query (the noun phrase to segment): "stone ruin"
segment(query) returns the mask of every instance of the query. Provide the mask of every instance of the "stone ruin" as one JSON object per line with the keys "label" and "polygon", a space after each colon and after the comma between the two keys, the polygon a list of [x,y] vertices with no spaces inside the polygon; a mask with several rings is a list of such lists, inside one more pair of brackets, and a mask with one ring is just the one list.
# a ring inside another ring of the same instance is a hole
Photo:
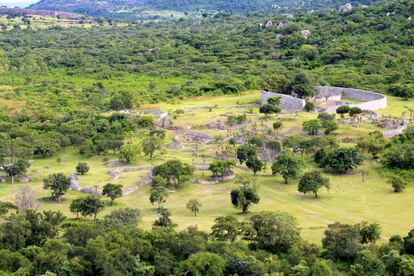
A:
{"label": "stone ruin", "polygon": [[[327,112],[334,113],[339,106],[344,105],[348,105],[352,107],[358,107],[365,111],[371,111],[386,108],[387,106],[387,99],[385,95],[375,92],[357,89],[337,87],[317,86],[316,88],[316,95],[315,97],[316,101],[328,103],[328,105],[324,111]],[[303,111],[305,104],[305,100],[289,95],[266,91],[262,91],[262,104],[266,104],[268,99],[274,97],[280,97],[281,99],[280,108],[284,111],[290,112],[297,111]],[[342,100],[346,98],[362,101],[359,103],[353,104],[351,103],[344,103]]]}
{"label": "stone ruin", "polygon": [[186,133],[179,135],[178,134],[177,140],[181,141],[185,143],[196,143],[205,144],[210,143],[214,141],[214,138],[211,136],[205,133],[201,132],[186,132]]}

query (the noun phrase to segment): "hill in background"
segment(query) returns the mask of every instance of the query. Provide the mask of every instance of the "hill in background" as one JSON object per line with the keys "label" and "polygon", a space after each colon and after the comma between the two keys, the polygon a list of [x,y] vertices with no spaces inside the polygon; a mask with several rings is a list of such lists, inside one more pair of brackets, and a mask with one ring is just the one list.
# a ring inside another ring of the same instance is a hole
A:
{"label": "hill in background", "polygon": [[[133,14],[140,11],[149,9],[188,12],[198,11],[244,13],[261,12],[267,12],[282,13],[298,11],[311,11],[329,9],[336,9],[347,2],[340,0],[307,0],[303,1],[279,0],[258,0],[254,1],[248,0],[229,0],[225,1],[221,0],[111,0],[107,1],[95,0],[43,0],[30,6],[31,8],[38,9],[63,11],[80,13],[95,16],[107,16],[122,17],[122,15]],[[355,6],[358,5],[366,5],[378,1],[374,0],[360,0],[358,1],[348,1]]]}

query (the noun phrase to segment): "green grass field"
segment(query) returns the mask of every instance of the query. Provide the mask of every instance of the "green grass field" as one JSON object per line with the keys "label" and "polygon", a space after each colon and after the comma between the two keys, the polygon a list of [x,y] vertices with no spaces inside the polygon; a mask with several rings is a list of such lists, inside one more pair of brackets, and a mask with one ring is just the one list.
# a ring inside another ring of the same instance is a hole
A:
{"label": "green grass field", "polygon": [[[414,221],[414,203],[413,199],[414,187],[411,183],[403,193],[397,194],[393,193],[387,178],[380,165],[368,157],[363,166],[347,175],[327,175],[331,181],[330,191],[321,190],[320,198],[316,199],[311,196],[305,196],[297,192],[297,180],[287,185],[283,184],[281,177],[269,176],[270,170],[260,172],[255,179],[260,186],[261,203],[252,207],[250,215],[243,215],[231,206],[229,192],[237,185],[232,181],[213,185],[191,184],[179,191],[172,191],[167,200],[166,207],[171,211],[173,221],[178,224],[178,230],[196,224],[200,229],[208,231],[213,224],[215,217],[223,215],[234,215],[242,220],[255,213],[263,210],[276,211],[285,211],[295,216],[302,231],[302,237],[318,244],[327,225],[337,221],[344,223],[356,223],[363,220],[380,223],[384,239],[395,234],[406,234],[414,225],[409,223]],[[141,171],[120,174],[119,178],[112,179],[105,164],[103,156],[85,157],[78,154],[75,150],[70,148],[59,154],[60,162],[56,157],[49,159],[35,159],[29,171],[29,176],[35,181],[28,184],[19,183],[15,184],[6,183],[0,184],[0,201],[13,200],[19,187],[29,185],[35,190],[41,204],[40,209],[62,210],[70,219],[75,216],[68,211],[71,200],[84,194],[72,191],[65,195],[62,203],[56,203],[48,200],[49,192],[42,189],[42,179],[48,175],[56,172],[73,173],[78,162],[87,162],[91,168],[90,172],[80,179],[81,186],[101,186],[109,182],[123,184],[126,188],[133,184],[148,171]],[[155,105],[145,105],[140,108],[151,108],[172,112],[178,109],[198,108],[179,115],[172,124],[182,129],[191,129],[208,133],[214,136],[226,136],[226,130],[217,130],[207,129],[206,124],[214,121],[226,119],[221,114],[230,112],[237,114],[248,112],[248,118],[252,120],[258,119],[257,108],[250,113],[252,105],[260,99],[260,92],[251,92],[236,96],[200,97],[169,103],[162,103]],[[149,203],[149,186],[116,200],[113,207],[108,205],[100,215],[101,217],[116,208],[131,207],[141,209],[143,216],[141,227],[150,228],[156,216],[156,208]],[[189,163],[203,161],[201,157],[196,158],[191,152],[183,152],[183,149],[166,149],[163,154],[159,155],[151,162],[143,156],[127,166],[134,167],[156,165],[170,159],[177,158]],[[317,113],[300,113],[298,114],[281,114],[265,122],[269,125],[276,120],[281,120],[284,125],[279,134],[302,134],[301,128],[303,121],[316,118]],[[367,123],[355,124],[349,125],[341,124],[336,134],[339,141],[350,137],[356,139],[364,137],[370,132],[379,128]],[[396,98],[389,98],[389,107],[380,113],[400,117],[405,106],[414,107],[414,101],[401,101]],[[199,215],[195,218],[185,207],[187,200],[197,197],[202,205]],[[199,145],[199,154],[214,155],[218,144]],[[207,171],[197,171],[195,179],[206,179],[211,173]],[[307,171],[315,167],[310,157],[306,157]],[[166,143],[170,142],[175,133],[169,131]],[[366,170],[370,171],[364,182],[361,172]],[[109,160],[116,160],[116,156],[108,154],[105,158]],[[238,174],[252,174],[236,168]],[[243,108],[228,108],[236,105],[244,105]],[[138,140],[142,133],[137,132],[134,138]],[[184,149],[192,148],[193,144],[187,144]],[[209,163],[214,158],[205,158]],[[213,107],[210,111],[207,107]]]}

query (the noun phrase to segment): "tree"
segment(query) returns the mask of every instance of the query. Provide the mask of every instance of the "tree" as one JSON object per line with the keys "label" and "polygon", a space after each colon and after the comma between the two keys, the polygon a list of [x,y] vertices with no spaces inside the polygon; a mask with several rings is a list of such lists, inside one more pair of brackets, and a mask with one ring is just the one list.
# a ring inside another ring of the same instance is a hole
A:
{"label": "tree", "polygon": [[174,186],[175,188],[179,188],[188,181],[193,175],[194,171],[193,167],[189,165],[178,160],[171,160],[164,163],[153,168],[152,172],[153,176],[160,176],[166,180],[168,186]]}
{"label": "tree", "polygon": [[240,208],[242,209],[242,213],[247,213],[249,208],[251,204],[258,204],[260,200],[260,196],[258,194],[257,188],[252,184],[250,179],[246,178],[241,178],[236,181],[241,184],[243,185],[237,189],[233,189],[230,194],[231,196],[231,201],[234,207],[236,208]]}
{"label": "tree", "polygon": [[82,198],[75,199],[72,203],[70,208],[72,212],[79,213],[83,216],[93,216],[93,220],[96,221],[96,218],[99,212],[104,208],[104,204],[98,197],[93,195],[89,195],[89,196]]}
{"label": "tree", "polygon": [[103,224],[107,226],[117,226],[119,225],[131,227],[135,227],[139,222],[141,218],[141,213],[138,209],[132,208],[121,208],[123,209],[118,209],[114,210],[109,214],[104,217]]}
{"label": "tree", "polygon": [[129,163],[136,159],[140,154],[141,153],[141,149],[140,145],[129,143],[127,143],[122,146],[118,154],[118,156],[119,160],[125,162],[125,163]]}
{"label": "tree", "polygon": [[340,115],[341,117],[341,119],[343,119],[346,113],[347,115],[350,111],[350,107],[347,105],[341,105],[343,106],[339,106],[336,110],[336,113]]}
{"label": "tree", "polygon": [[349,110],[349,115],[352,117],[356,117],[358,120],[358,115],[362,113],[363,113],[362,109],[358,107],[351,107]]}
{"label": "tree", "polygon": [[371,153],[374,159],[378,157],[378,154],[384,150],[386,143],[383,133],[379,131],[374,131],[369,134],[368,138],[362,140],[358,142],[357,146],[363,150],[367,150],[370,154]]}
{"label": "tree", "polygon": [[282,122],[276,121],[278,122],[274,122],[272,125],[274,132],[275,132],[280,129],[283,125]]}
{"label": "tree", "polygon": [[79,214],[81,213],[82,209],[81,205],[83,200],[83,198],[79,198],[72,200],[72,201],[69,208],[71,212],[76,214],[76,219],[79,219]]}
{"label": "tree", "polygon": [[414,169],[414,143],[410,144],[411,143],[404,143],[402,144],[396,144],[392,146],[387,149],[384,156],[385,158],[385,163],[389,168],[398,169],[405,169],[407,170]]}
{"label": "tree", "polygon": [[28,167],[30,167],[30,163],[26,160],[33,155],[33,148],[30,144],[23,140],[19,138],[15,139],[4,139],[0,140],[0,166],[4,171],[11,179],[12,185],[14,182],[14,177],[26,173]]}
{"label": "tree", "polygon": [[295,218],[288,214],[283,212],[276,212],[278,213],[264,211],[249,218],[249,224],[245,227],[244,234],[244,238],[252,243],[257,248],[267,250],[273,253],[281,253],[286,252],[290,249],[300,240],[299,232]]}
{"label": "tree", "polygon": [[312,83],[306,74],[302,72],[296,74],[293,80],[290,84],[289,87],[290,87],[290,91],[296,94],[297,95],[301,98],[312,97],[315,93],[315,89]]}
{"label": "tree", "polygon": [[246,166],[253,171],[254,175],[255,177],[257,173],[263,169],[264,165],[262,161],[260,161],[257,157],[255,158],[249,158],[246,162]]}
{"label": "tree", "polygon": [[393,176],[390,181],[395,193],[397,193],[401,192],[405,189],[407,185],[407,181],[402,178],[398,176]]}
{"label": "tree", "polygon": [[166,188],[166,181],[160,176],[154,176],[151,183],[150,200],[151,204],[157,203],[159,206],[163,203],[165,203],[166,199],[168,196],[168,192]]}
{"label": "tree", "polygon": [[86,163],[80,162],[82,163],[78,163],[77,167],[76,165],[76,170],[77,174],[82,175],[83,175],[90,171],[88,170],[90,169],[87,163]]}
{"label": "tree", "polygon": [[348,148],[336,148],[326,156],[325,160],[322,165],[325,167],[331,168],[334,172],[341,173],[346,173],[362,164],[364,158],[360,154],[356,149]]}
{"label": "tree", "polygon": [[331,269],[325,261],[321,260],[316,260],[312,267],[311,268],[310,275],[315,276],[332,276],[333,274],[332,270]]}
{"label": "tree", "polygon": [[297,156],[290,151],[288,150],[281,153],[272,164],[272,174],[274,175],[278,173],[282,175],[285,184],[288,184],[291,178],[292,179],[297,178],[300,174],[303,167],[303,161]]}
{"label": "tree", "polygon": [[198,211],[199,212],[201,205],[201,203],[196,199],[191,199],[191,200],[187,202],[186,207],[186,208],[194,214],[194,216],[197,216]]}
{"label": "tree", "polygon": [[359,252],[357,257],[353,265],[351,265],[350,270],[352,274],[352,275],[359,276],[367,276],[386,275],[385,271],[385,267],[382,261],[379,259],[374,255],[367,249],[364,250],[360,252]]}
{"label": "tree", "polygon": [[162,140],[160,137],[156,136],[151,136],[147,137],[143,140],[142,145],[143,151],[146,156],[149,156],[150,160],[152,160],[153,156],[157,151],[161,150],[162,146]]}
{"label": "tree", "polygon": [[257,150],[255,146],[250,144],[244,144],[239,147],[236,152],[237,158],[239,160],[240,164],[242,164],[247,161],[247,160],[253,156],[257,156]]}
{"label": "tree", "polygon": [[44,189],[50,189],[51,191],[51,196],[56,202],[60,202],[61,201],[61,197],[67,192],[70,187],[70,177],[65,176],[63,173],[57,173],[55,174],[50,175],[45,179],[44,180],[44,186],[43,184]]}
{"label": "tree", "polygon": [[223,182],[225,177],[226,173],[231,173],[231,169],[237,164],[232,160],[217,160],[219,161],[215,161],[209,164],[209,170],[215,175],[220,175],[222,179]]}
{"label": "tree", "polygon": [[226,262],[223,258],[216,254],[208,252],[199,252],[192,255],[183,263],[181,267],[181,271],[186,273],[179,273],[182,274],[186,274],[190,273],[191,275],[198,276],[208,275],[211,276],[223,276],[226,266]]}
{"label": "tree", "polygon": [[277,114],[281,112],[281,108],[279,106],[272,104],[268,103],[263,105],[259,108],[259,112],[268,116],[272,114]]}
{"label": "tree", "polygon": [[238,221],[236,217],[232,216],[227,216],[223,217],[218,217],[215,219],[215,223],[212,227],[212,231],[211,235],[217,240],[222,241],[229,241],[232,243],[237,239],[238,235],[240,235],[242,231],[242,226],[240,222]]}
{"label": "tree", "polygon": [[39,204],[36,198],[36,194],[35,191],[27,186],[23,187],[20,187],[15,197],[14,201],[15,205],[19,210],[19,211],[24,212],[30,209],[36,209],[39,205]]}
{"label": "tree", "polygon": [[405,254],[414,255],[414,229],[410,230],[406,237],[403,238],[403,251]]}
{"label": "tree", "polygon": [[277,106],[280,105],[281,101],[281,97],[277,97],[279,96],[275,97],[272,97],[267,99],[267,103],[273,105]]}
{"label": "tree", "polygon": [[157,210],[158,215],[158,219],[154,221],[153,225],[154,227],[173,228],[177,225],[173,223],[170,217],[171,215],[171,213],[167,209],[163,207],[159,207]]}
{"label": "tree", "polygon": [[375,243],[380,238],[381,230],[380,225],[377,223],[369,223],[364,221],[362,222],[355,225],[355,226],[358,230],[360,234],[361,238],[361,242],[362,244],[371,243]]}
{"label": "tree", "polygon": [[124,186],[115,184],[107,183],[108,184],[104,185],[102,193],[103,195],[108,197],[112,200],[111,201],[110,205],[112,206],[115,199],[120,197],[123,195],[123,191],[122,190],[123,187]]}
{"label": "tree", "polygon": [[304,175],[301,179],[298,186],[298,191],[305,194],[309,192],[315,193],[314,194],[317,199],[318,195],[318,192],[321,187],[325,187],[328,189],[330,188],[329,179],[325,177],[321,174],[321,172],[315,170],[315,171],[308,172],[304,174]]}
{"label": "tree", "polygon": [[358,253],[362,247],[360,242],[361,238],[360,234],[358,230],[355,226],[346,224],[334,223],[335,224],[330,224],[325,232],[325,236],[322,241],[323,247],[331,257],[340,259],[345,260],[351,260],[355,259]]}
{"label": "tree", "polygon": [[333,120],[325,120],[321,122],[321,124],[322,128],[326,130],[324,131],[325,135],[327,135],[331,134],[333,132],[338,129],[338,124]]}
{"label": "tree", "polygon": [[308,101],[305,103],[304,110],[307,112],[312,112],[314,111],[316,107],[315,108],[315,103],[313,102]]}
{"label": "tree", "polygon": [[322,123],[321,125],[320,121],[315,119],[316,120],[311,120],[303,122],[303,130],[309,134],[310,135],[318,135],[319,133],[319,131],[322,127]]}

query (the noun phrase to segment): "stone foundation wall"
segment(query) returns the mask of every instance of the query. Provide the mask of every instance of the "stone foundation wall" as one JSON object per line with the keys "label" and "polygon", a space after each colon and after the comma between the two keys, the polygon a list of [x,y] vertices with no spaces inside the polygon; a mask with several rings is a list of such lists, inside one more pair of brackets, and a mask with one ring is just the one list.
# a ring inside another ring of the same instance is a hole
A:
{"label": "stone foundation wall", "polygon": [[301,99],[288,95],[270,92],[264,91],[262,93],[262,104],[266,104],[268,99],[271,98],[276,97],[280,97],[281,99],[279,107],[284,111],[302,111],[305,105],[305,101]]}

